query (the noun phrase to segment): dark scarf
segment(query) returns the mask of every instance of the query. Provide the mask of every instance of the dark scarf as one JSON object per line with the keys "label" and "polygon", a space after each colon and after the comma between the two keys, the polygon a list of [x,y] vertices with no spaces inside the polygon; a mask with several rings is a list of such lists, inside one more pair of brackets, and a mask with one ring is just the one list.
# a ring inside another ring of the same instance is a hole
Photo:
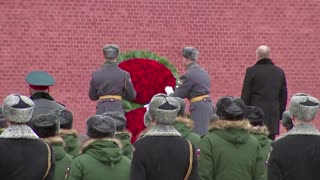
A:
{"label": "dark scarf", "polygon": [[47,93],[45,92],[38,92],[36,93],[35,93],[32,95],[30,97],[31,100],[38,99],[47,99],[53,101],[55,100]]}
{"label": "dark scarf", "polygon": [[256,65],[261,64],[270,64],[274,65],[274,64],[271,59],[267,58],[263,58],[263,59],[258,60],[256,64]]}

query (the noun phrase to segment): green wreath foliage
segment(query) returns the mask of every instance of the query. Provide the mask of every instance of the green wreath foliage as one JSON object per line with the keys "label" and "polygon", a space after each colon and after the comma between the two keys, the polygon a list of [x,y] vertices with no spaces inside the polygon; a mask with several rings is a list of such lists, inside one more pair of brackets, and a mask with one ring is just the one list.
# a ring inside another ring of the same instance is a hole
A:
{"label": "green wreath foliage", "polygon": [[179,80],[179,76],[177,70],[173,64],[169,62],[169,60],[164,57],[158,55],[154,53],[149,51],[139,50],[133,50],[135,51],[130,51],[122,53],[118,56],[118,61],[119,63],[126,60],[137,58],[143,59],[154,60],[165,66],[170,70],[177,81]]}

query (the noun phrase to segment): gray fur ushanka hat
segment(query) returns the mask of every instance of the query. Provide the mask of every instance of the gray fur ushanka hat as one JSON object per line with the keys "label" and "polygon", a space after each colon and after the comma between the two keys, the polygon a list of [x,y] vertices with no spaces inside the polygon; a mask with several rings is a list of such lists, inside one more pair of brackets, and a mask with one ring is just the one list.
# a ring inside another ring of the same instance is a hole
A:
{"label": "gray fur ushanka hat", "polygon": [[182,53],[183,57],[184,57],[191,60],[196,61],[198,59],[199,53],[198,49],[197,49],[194,47],[184,47]]}
{"label": "gray fur ushanka hat", "polygon": [[304,121],[311,121],[315,118],[320,107],[320,103],[318,99],[316,99],[316,98],[304,93],[298,93],[293,95],[290,101],[289,110],[290,114],[295,117],[299,120]]}
{"label": "gray fur ushanka hat", "polygon": [[116,127],[115,120],[109,116],[95,115],[88,119],[86,124],[87,126],[87,135],[92,138],[115,137],[114,136],[116,130]]}
{"label": "gray fur ushanka hat", "polygon": [[116,131],[123,131],[125,129],[126,125],[126,121],[127,121],[125,116],[122,113],[114,111],[115,112],[106,112],[101,115],[104,116],[108,116],[114,119],[116,124]]}
{"label": "gray fur ushanka hat", "polygon": [[73,121],[73,115],[71,111],[65,109],[61,110],[59,109],[55,109],[57,110],[53,110],[48,113],[56,116],[59,118],[60,126],[61,129],[72,129]]}
{"label": "gray fur ushanka hat", "polygon": [[33,101],[29,98],[25,96],[17,94],[11,94],[4,99],[2,109],[3,107],[3,116],[8,120],[12,122],[19,123],[25,123],[29,121],[30,121],[31,118],[33,113],[34,105]]}
{"label": "gray fur ushanka hat", "polygon": [[157,124],[165,124],[169,125],[173,123],[176,119],[177,114],[180,109],[180,106],[176,99],[173,97],[168,96],[165,94],[157,94],[152,98],[150,103],[149,106],[149,114],[151,118],[155,120]]}
{"label": "gray fur ushanka hat", "polygon": [[118,45],[112,44],[106,44],[103,48],[103,52],[106,59],[112,59],[117,58],[118,54],[119,56],[120,50],[120,49]]}

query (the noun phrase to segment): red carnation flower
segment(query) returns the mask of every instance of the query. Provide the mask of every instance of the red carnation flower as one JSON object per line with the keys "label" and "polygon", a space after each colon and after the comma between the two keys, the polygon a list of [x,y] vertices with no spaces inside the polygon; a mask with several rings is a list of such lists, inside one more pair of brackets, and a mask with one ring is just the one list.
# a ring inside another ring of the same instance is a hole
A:
{"label": "red carnation flower", "polygon": [[125,114],[127,121],[127,129],[131,132],[132,136],[131,142],[134,142],[141,131],[145,129],[144,122],[143,122],[145,111],[146,113],[146,108],[142,108],[144,107],[140,108],[130,111]]}
{"label": "red carnation flower", "polygon": [[130,73],[131,79],[134,86],[137,92],[137,96],[134,102],[141,104],[145,104],[149,103],[152,97],[156,94],[161,93],[165,93],[164,89],[166,85],[174,87],[176,82],[175,78],[170,70],[165,66],[154,60],[142,59],[135,58],[137,59],[131,59],[124,61],[119,64],[119,67],[125,70]]}

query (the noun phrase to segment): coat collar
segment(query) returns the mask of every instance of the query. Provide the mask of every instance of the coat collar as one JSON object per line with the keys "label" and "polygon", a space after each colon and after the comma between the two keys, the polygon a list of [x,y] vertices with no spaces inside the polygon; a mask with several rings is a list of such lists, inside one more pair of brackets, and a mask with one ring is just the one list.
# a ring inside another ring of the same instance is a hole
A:
{"label": "coat collar", "polygon": [[199,65],[195,62],[192,62],[186,66],[186,68],[187,70],[197,66]]}
{"label": "coat collar", "polygon": [[181,136],[181,134],[175,129],[173,125],[159,124],[157,124],[151,128],[144,136]]}
{"label": "coat collar", "polygon": [[265,136],[269,135],[269,132],[267,127],[265,126],[251,126],[253,127],[249,128],[249,133],[257,135],[267,135]]}
{"label": "coat collar", "polygon": [[215,121],[210,124],[208,129],[210,130],[217,129],[230,129],[228,128],[237,129],[242,129],[248,131],[249,131],[252,126],[248,120],[233,121],[227,120],[219,120]]}
{"label": "coat collar", "polygon": [[30,96],[31,101],[32,100],[39,99],[45,99],[49,100],[54,101],[53,97],[49,95],[51,94],[44,92],[38,92],[33,94]]}
{"label": "coat collar", "polygon": [[320,132],[316,129],[314,125],[310,124],[297,124],[299,125],[295,125],[291,130],[287,132],[284,136],[291,135],[316,135],[320,136]]}
{"label": "coat collar", "polygon": [[65,143],[64,140],[59,136],[52,136],[54,137],[41,138],[42,140],[50,144],[62,144],[64,147]]}
{"label": "coat collar", "polygon": [[119,148],[122,148],[123,147],[121,141],[115,138],[91,138],[89,139],[85,142],[84,143],[81,147],[81,152],[79,153],[83,153],[87,147],[95,142],[100,141],[111,141],[115,143]]}
{"label": "coat collar", "polygon": [[80,136],[79,135],[79,133],[74,129],[60,129],[59,131],[59,135],[63,137],[67,135],[74,135],[76,137]]}
{"label": "coat collar", "polygon": [[34,133],[34,131],[28,126],[24,124],[20,124],[22,125],[12,125],[8,127],[8,128],[4,130],[0,136],[0,138],[5,138],[22,139],[39,139],[38,135]]}
{"label": "coat collar", "polygon": [[193,126],[193,121],[191,119],[183,117],[177,116],[176,121],[173,123],[179,123],[183,124],[187,127],[193,129],[194,125]]}
{"label": "coat collar", "polygon": [[271,59],[267,58],[261,58],[263,59],[259,59],[256,63],[255,65],[262,64],[269,64],[274,65],[274,64]]}
{"label": "coat collar", "polygon": [[119,64],[115,61],[112,61],[106,60],[102,67],[102,68],[113,67],[119,66],[117,65]]}

